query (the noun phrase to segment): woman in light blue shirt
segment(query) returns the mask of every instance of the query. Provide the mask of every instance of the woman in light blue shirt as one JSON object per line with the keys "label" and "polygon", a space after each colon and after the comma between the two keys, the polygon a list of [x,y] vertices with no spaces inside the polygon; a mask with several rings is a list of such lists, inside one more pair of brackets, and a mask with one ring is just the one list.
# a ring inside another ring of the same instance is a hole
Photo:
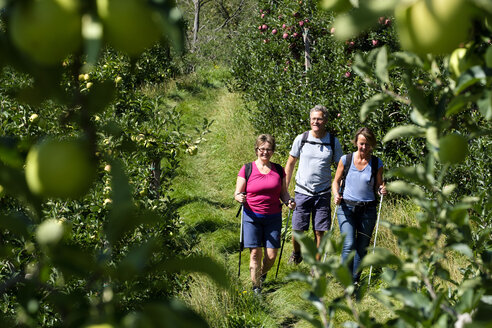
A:
{"label": "woman in light blue shirt", "polygon": [[335,202],[338,206],[337,214],[341,234],[345,236],[342,252],[342,262],[346,261],[351,251],[355,251],[355,256],[348,266],[351,271],[354,283],[358,283],[360,277],[359,266],[367,251],[377,218],[377,213],[376,209],[378,194],[386,195],[387,192],[383,183],[383,162],[371,154],[376,145],[376,139],[374,134],[370,129],[363,127],[357,131],[353,142],[357,149],[354,153],[342,156],[338,164],[337,170],[332,185],[332,190]]}

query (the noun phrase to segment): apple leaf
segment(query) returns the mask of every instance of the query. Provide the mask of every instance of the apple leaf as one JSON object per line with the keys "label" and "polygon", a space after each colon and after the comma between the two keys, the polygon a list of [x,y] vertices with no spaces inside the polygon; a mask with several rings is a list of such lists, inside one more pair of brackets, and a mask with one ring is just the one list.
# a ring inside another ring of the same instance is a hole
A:
{"label": "apple leaf", "polygon": [[373,96],[364,103],[361,107],[360,114],[360,118],[362,122],[364,122],[369,114],[378,108],[386,102],[391,99],[390,97],[382,93],[380,93]]}
{"label": "apple leaf", "polygon": [[484,91],[483,97],[481,99],[477,101],[477,104],[481,113],[484,117],[485,119],[490,120],[492,119],[492,93],[488,89],[485,93]]}
{"label": "apple leaf", "polygon": [[473,252],[470,247],[466,244],[462,243],[457,243],[459,244],[454,244],[449,247],[456,251],[461,253],[469,258],[473,258]]}
{"label": "apple leaf", "polygon": [[[133,326],[136,327],[160,327],[158,328],[185,327],[204,328],[209,326],[203,318],[181,301],[176,299],[166,299],[166,297],[162,297],[158,300],[144,300],[138,310],[130,311],[123,317],[122,321],[125,327]],[[113,325],[108,323],[109,324],[99,324],[87,326],[85,327],[114,327]]]}
{"label": "apple leaf", "polygon": [[334,24],[336,37],[341,40],[346,40],[355,37],[363,31],[372,26],[376,25],[379,17],[392,15],[395,6],[398,2],[398,0],[383,1],[377,0],[370,0],[359,2],[359,7],[352,10],[349,13],[340,15],[335,18]]}
{"label": "apple leaf", "polygon": [[390,84],[388,69],[388,57],[387,48],[384,46],[379,49],[377,56],[375,71],[376,75],[383,83]]}
{"label": "apple leaf", "polygon": [[478,99],[481,97],[481,94],[474,94],[464,93],[466,94],[461,94],[456,96],[451,100],[447,106],[446,113],[446,117],[450,117],[451,116],[459,113],[465,110],[466,110],[467,107],[466,107],[468,103],[479,101]]}
{"label": "apple leaf", "polygon": [[431,186],[433,184],[434,180],[433,176],[427,174],[425,169],[423,165],[414,165],[416,166],[402,167],[398,167],[390,171],[389,175],[400,178],[403,178],[412,182],[420,184],[427,186]]}
{"label": "apple leaf", "polygon": [[421,114],[425,116],[430,114],[434,112],[434,108],[433,108],[431,99],[423,93],[423,91],[414,87],[410,85],[409,87],[408,94],[410,98],[412,104]]}
{"label": "apple leaf", "polygon": [[366,255],[363,259],[361,265],[362,268],[372,266],[381,267],[389,265],[397,265],[399,268],[402,264],[401,260],[389,250],[386,248],[378,248],[380,247],[374,249],[374,252]]}
{"label": "apple leaf", "polygon": [[479,66],[473,66],[463,73],[459,78],[456,86],[454,90],[454,94],[457,95],[461,93],[468,88],[473,85],[479,83],[485,84],[486,82],[487,76],[491,76],[492,70]]}
{"label": "apple leaf", "polygon": [[438,129],[436,126],[431,126],[426,129],[426,138],[427,140],[433,147],[438,148],[439,148],[439,144]]}
{"label": "apple leaf", "polygon": [[352,68],[356,74],[357,74],[363,78],[371,74],[372,69],[371,68],[359,53],[357,53],[354,58],[354,63],[352,67]]}
{"label": "apple leaf", "polygon": [[334,274],[337,280],[345,287],[347,287],[351,285],[352,283],[352,277],[350,272],[347,267],[348,266],[342,265],[335,270],[334,269]]}
{"label": "apple leaf", "polygon": [[392,54],[393,59],[396,63],[396,66],[402,66],[413,67],[415,66],[422,67],[423,65],[422,59],[417,55],[411,52],[397,52]]}
{"label": "apple leaf", "polygon": [[299,310],[291,310],[292,314],[309,322],[313,327],[318,328],[323,328],[323,325],[319,319],[315,318],[315,316],[307,312]]}
{"label": "apple leaf", "polygon": [[308,264],[312,264],[316,262],[315,257],[318,252],[316,245],[312,239],[307,236],[307,234],[303,233],[294,232],[294,234],[296,241],[300,243],[302,248],[302,252],[304,259]]}
{"label": "apple leaf", "polygon": [[424,137],[425,135],[425,129],[421,127],[419,127],[415,125],[401,125],[403,126],[398,126],[390,130],[385,136],[383,140],[384,144],[385,143],[394,139],[404,137]]}
{"label": "apple leaf", "polygon": [[410,196],[416,198],[421,199],[425,197],[425,192],[419,187],[400,180],[396,181],[394,181],[389,183],[387,187],[388,190],[396,193]]}
{"label": "apple leaf", "polygon": [[410,119],[416,124],[423,127],[427,125],[429,121],[423,116],[421,112],[414,108],[410,114]]}

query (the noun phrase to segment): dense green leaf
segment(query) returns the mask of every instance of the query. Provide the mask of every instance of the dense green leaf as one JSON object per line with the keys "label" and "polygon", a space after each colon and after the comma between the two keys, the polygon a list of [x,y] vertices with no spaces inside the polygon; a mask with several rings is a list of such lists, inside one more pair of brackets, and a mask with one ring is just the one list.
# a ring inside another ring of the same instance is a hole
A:
{"label": "dense green leaf", "polygon": [[392,140],[397,138],[408,137],[421,137],[425,136],[425,129],[422,128],[415,125],[402,125],[404,126],[399,126],[392,129],[386,134],[383,140],[385,143]]}
{"label": "dense green leaf", "polygon": [[323,325],[320,320],[316,318],[311,314],[307,312],[299,310],[293,310],[292,312],[294,315],[299,317],[309,322],[313,327],[322,328],[323,328]]}
{"label": "dense green leaf", "polygon": [[383,104],[391,99],[390,97],[382,93],[380,93],[373,96],[365,102],[364,103],[361,108],[360,113],[360,118],[362,122],[364,122],[369,114],[375,110],[381,107]]}
{"label": "dense green leaf", "polygon": [[484,84],[486,83],[486,79],[490,74],[489,70],[484,70],[484,68],[480,66],[473,66],[461,75],[458,80],[457,84],[454,90],[455,96],[460,94],[471,86],[478,83]]}
{"label": "dense green leaf", "polygon": [[387,188],[389,191],[401,194],[406,195],[417,198],[421,198],[425,197],[425,193],[422,189],[415,185],[410,184],[403,181],[393,181],[388,184]]}
{"label": "dense green leaf", "polygon": [[375,70],[376,76],[384,83],[389,84],[390,82],[388,70],[388,53],[387,49],[385,46],[381,47],[377,55],[376,65]]}
{"label": "dense green leaf", "polygon": [[485,119],[490,120],[492,119],[492,92],[488,91],[482,95],[482,98],[477,101],[478,107],[481,113],[484,117]]}
{"label": "dense green leaf", "polygon": [[416,166],[404,167],[399,167],[394,169],[389,172],[389,175],[404,179],[412,182],[426,186],[429,186],[433,184],[434,180],[432,176],[428,175],[423,165],[414,165]]}
{"label": "dense green leaf", "polygon": [[306,262],[310,264],[315,263],[316,259],[316,255],[318,252],[316,245],[312,239],[307,236],[307,234],[294,231],[294,236],[301,246],[302,250],[303,257]]}
{"label": "dense green leaf", "polygon": [[457,251],[470,258],[473,258],[473,252],[467,244],[459,243],[461,244],[454,244],[449,247],[453,249],[456,251]]}
{"label": "dense green leaf", "polygon": [[380,248],[378,247],[373,250],[375,251],[366,255],[363,259],[361,263],[361,267],[366,267],[370,266],[381,267],[389,265],[395,265],[399,268],[402,264],[401,260],[389,250],[385,248]]}

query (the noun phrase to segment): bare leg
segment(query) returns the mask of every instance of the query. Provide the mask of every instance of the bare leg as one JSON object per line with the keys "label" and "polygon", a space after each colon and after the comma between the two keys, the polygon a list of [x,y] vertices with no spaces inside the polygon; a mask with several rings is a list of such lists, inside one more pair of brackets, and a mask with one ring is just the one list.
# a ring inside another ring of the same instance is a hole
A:
{"label": "bare leg", "polygon": [[256,287],[260,286],[260,278],[262,254],[262,249],[263,248],[260,247],[256,248],[250,248],[250,267],[249,265],[251,279],[254,287]]}
{"label": "bare leg", "polygon": [[[323,237],[325,232],[323,231],[315,231],[315,236],[316,246],[319,248],[321,241],[322,237]],[[316,260],[319,261],[321,257],[321,254],[317,253],[316,256]]]}
{"label": "bare leg", "polygon": [[[294,235],[292,237],[292,241],[293,249],[294,253],[296,253],[300,254],[301,250],[301,247],[299,243],[295,240]],[[300,233],[303,231],[297,231],[296,232]]]}
{"label": "bare leg", "polygon": [[271,268],[274,265],[275,261],[278,251],[278,249],[274,248],[265,248],[263,260],[262,272],[261,270],[262,275],[267,273]]}

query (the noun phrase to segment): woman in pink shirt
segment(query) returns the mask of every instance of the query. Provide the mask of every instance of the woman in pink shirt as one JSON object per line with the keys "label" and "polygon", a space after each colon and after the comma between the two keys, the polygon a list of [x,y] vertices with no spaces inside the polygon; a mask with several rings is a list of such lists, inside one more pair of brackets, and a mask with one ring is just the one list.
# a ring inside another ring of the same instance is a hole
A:
{"label": "woman in pink shirt", "polygon": [[[275,149],[275,138],[268,134],[262,134],[256,139],[255,148],[257,158],[254,162],[244,165],[238,173],[235,194],[235,200],[243,204],[243,225],[244,247],[250,248],[250,272],[253,285],[253,291],[257,294],[261,293],[261,283],[266,277],[267,272],[274,264],[280,244],[280,238],[282,222],[281,211],[281,201],[291,209],[295,209],[295,202],[291,198],[287,189],[284,170],[281,166],[270,161]],[[248,165],[251,170],[248,178]]]}

